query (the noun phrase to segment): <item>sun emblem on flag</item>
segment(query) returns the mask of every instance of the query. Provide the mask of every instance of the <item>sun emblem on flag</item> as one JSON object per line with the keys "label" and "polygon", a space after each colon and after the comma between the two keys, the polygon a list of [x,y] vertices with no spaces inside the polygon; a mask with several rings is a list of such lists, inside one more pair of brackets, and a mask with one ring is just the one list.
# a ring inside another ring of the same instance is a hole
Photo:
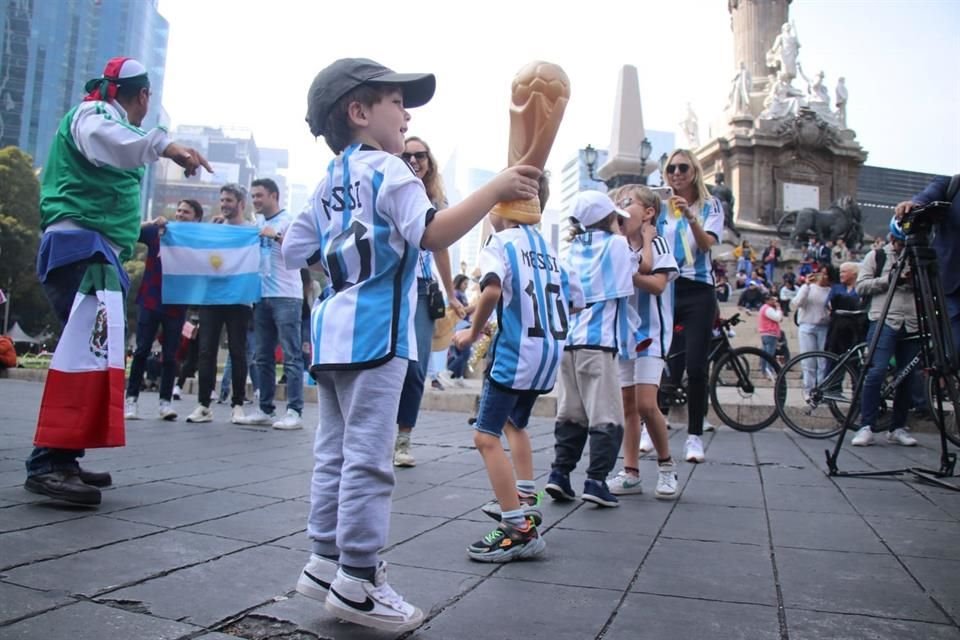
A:
{"label": "sun emblem on flag", "polygon": [[90,338],[89,347],[91,353],[97,358],[103,360],[107,358],[107,313],[106,306],[102,301],[98,301],[97,311]]}
{"label": "sun emblem on flag", "polygon": [[218,254],[215,253],[210,255],[209,260],[210,265],[217,271],[222,267],[223,261],[222,257]]}

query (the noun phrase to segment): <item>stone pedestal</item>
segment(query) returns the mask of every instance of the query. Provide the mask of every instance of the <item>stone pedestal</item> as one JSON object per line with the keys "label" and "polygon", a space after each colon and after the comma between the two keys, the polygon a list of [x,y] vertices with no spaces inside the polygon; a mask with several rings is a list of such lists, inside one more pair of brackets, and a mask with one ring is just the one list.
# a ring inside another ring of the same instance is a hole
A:
{"label": "stone pedestal", "polygon": [[707,182],[711,184],[716,173],[722,172],[735,197],[735,219],[739,222],[776,225],[783,210],[802,208],[794,204],[804,198],[814,199],[803,204],[824,210],[842,195],[855,195],[859,168],[868,156],[855,139],[855,132],[832,127],[811,110],[802,108],[799,116],[770,121],[759,120],[752,122],[742,116],[731,120],[727,131],[716,137],[697,151]]}

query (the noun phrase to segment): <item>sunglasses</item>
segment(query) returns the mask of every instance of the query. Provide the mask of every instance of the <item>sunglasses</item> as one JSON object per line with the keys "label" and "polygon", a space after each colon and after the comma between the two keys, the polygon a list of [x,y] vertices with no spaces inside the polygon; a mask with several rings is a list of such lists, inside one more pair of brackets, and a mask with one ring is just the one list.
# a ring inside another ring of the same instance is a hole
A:
{"label": "sunglasses", "polygon": [[404,152],[400,155],[404,161],[409,162],[410,160],[415,158],[419,162],[421,162],[428,159],[428,152],[424,151],[419,152]]}
{"label": "sunglasses", "polygon": [[633,204],[633,198],[628,197],[621,200],[617,203],[617,207],[621,209],[625,209]]}
{"label": "sunglasses", "polygon": [[687,173],[690,169],[690,165],[685,163],[680,163],[678,164],[670,164],[666,166],[667,173],[672,175],[676,172],[683,174]]}

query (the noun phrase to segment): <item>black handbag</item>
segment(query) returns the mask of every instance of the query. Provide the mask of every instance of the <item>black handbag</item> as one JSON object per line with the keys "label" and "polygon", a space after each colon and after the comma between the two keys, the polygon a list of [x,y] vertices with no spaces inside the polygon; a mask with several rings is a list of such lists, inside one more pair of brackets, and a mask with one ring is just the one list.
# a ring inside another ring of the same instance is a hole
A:
{"label": "black handbag", "polygon": [[443,295],[436,280],[429,280],[427,286],[427,296],[428,314],[431,320],[437,320],[445,316],[446,306]]}

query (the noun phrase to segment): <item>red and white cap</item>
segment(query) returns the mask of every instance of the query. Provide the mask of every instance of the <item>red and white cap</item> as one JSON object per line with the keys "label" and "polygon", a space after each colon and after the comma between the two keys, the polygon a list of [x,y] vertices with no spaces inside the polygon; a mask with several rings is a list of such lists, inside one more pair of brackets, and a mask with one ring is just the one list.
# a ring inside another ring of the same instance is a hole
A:
{"label": "red and white cap", "polygon": [[85,85],[85,91],[88,92],[84,99],[86,101],[108,101],[115,100],[118,88],[122,85],[126,85],[144,88],[148,88],[150,84],[145,66],[138,60],[126,57],[114,57],[106,63],[102,77],[89,80]]}

